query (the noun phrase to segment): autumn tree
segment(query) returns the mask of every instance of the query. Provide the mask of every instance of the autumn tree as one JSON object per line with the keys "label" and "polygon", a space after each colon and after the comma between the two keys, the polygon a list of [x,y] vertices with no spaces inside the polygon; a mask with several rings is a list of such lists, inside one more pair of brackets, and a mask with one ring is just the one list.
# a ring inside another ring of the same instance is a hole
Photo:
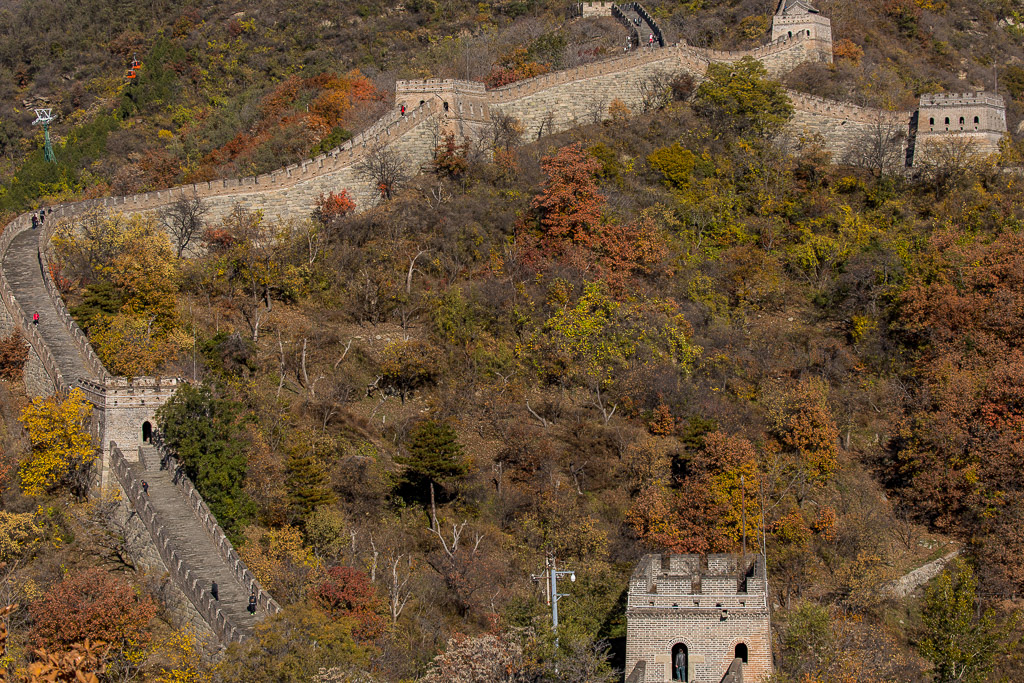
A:
{"label": "autumn tree", "polygon": [[469,468],[455,430],[447,424],[432,420],[426,420],[417,425],[412,431],[406,444],[406,455],[396,457],[396,461],[404,467],[398,486],[399,494],[410,500],[430,501],[432,486],[436,495],[442,499],[449,497],[457,480],[468,472]]}
{"label": "autumn tree", "polygon": [[218,670],[224,680],[245,681],[252,683],[276,683],[282,681],[310,681],[327,669],[355,675],[367,667],[372,648],[357,642],[353,635],[353,622],[348,619],[335,619],[322,610],[304,602],[287,606],[278,614],[267,618],[255,626],[253,635],[237,648],[230,649]]}
{"label": "autumn tree", "polygon": [[274,288],[283,284],[284,246],[282,236],[275,226],[266,221],[261,211],[251,212],[236,206],[213,233],[207,231],[206,240],[217,253],[218,261],[212,284],[233,302],[250,328],[252,341],[258,343],[263,324],[273,309]]}
{"label": "autumn tree", "polygon": [[535,77],[548,72],[551,67],[547,64],[538,62],[532,59],[526,47],[517,47],[500,58],[499,63],[495,65],[487,79],[487,85],[491,88],[497,88],[517,81]]}
{"label": "autumn tree", "polygon": [[758,493],[759,472],[756,453],[748,440],[718,432],[705,435],[702,447],[687,458],[675,482],[653,481],[642,488],[627,513],[626,518],[641,539],[652,548],[661,548],[676,552],[722,552],[739,548],[745,531],[749,542],[761,535],[761,514]]}
{"label": "autumn tree", "polygon": [[208,211],[208,205],[196,194],[189,195],[182,193],[172,204],[160,211],[159,218],[162,227],[171,235],[176,251],[177,257],[181,258],[186,249],[201,236],[204,225],[203,220]]}
{"label": "autumn tree", "polygon": [[40,597],[28,606],[33,619],[31,637],[40,646],[63,652],[86,639],[106,641],[123,654],[144,649],[150,638],[149,622],[156,614],[156,606],[150,598],[140,595],[130,583],[98,568],[93,568],[72,573],[51,587]]}
{"label": "autumn tree", "polygon": [[969,565],[958,558],[951,570],[945,570],[927,590],[922,618],[924,629],[919,645],[920,653],[934,665],[934,679],[940,683],[963,682],[967,683],[988,681],[996,656],[1012,645],[1011,635],[1019,618],[1016,613],[1002,624],[997,622],[995,612],[990,608],[980,611],[976,604],[977,579]]}
{"label": "autumn tree", "polygon": [[372,148],[354,168],[361,178],[368,182],[378,191],[380,197],[384,202],[392,199],[400,187],[411,177],[412,173],[409,160],[400,152],[391,147],[385,146]]}
{"label": "autumn tree", "polygon": [[735,63],[709,63],[705,79],[695,92],[693,103],[695,110],[718,126],[729,130],[738,135],[751,135],[757,137],[770,137],[777,133],[792,115],[793,108],[781,84],[768,78],[766,69],[760,62],[750,57],[744,57]]}
{"label": "autumn tree", "polygon": [[23,410],[19,419],[28,431],[32,449],[27,460],[22,463],[19,472],[22,490],[29,495],[41,495],[65,486],[77,495],[85,495],[90,485],[90,467],[96,456],[96,449],[89,430],[92,408],[81,389],[74,388],[64,399],[39,397]]}
{"label": "autumn tree", "polygon": [[397,393],[403,402],[417,390],[435,383],[439,370],[439,363],[435,350],[425,343],[416,340],[391,342],[384,350],[380,369],[380,388]]}
{"label": "autumn tree", "polygon": [[354,620],[353,633],[354,637],[361,641],[372,641],[384,634],[387,625],[385,605],[367,574],[359,569],[343,566],[336,566],[326,570],[326,579],[312,590],[313,601],[333,616]]}
{"label": "autumn tree", "polygon": [[0,339],[0,376],[10,381],[21,379],[24,365],[28,358],[29,352],[29,347],[19,329],[15,328],[10,335]]}
{"label": "autumn tree", "polygon": [[525,261],[539,265],[549,261],[564,264],[584,273],[591,273],[615,287],[621,287],[627,277],[635,273],[649,272],[661,259],[664,247],[657,227],[649,217],[643,216],[628,225],[620,225],[602,216],[605,200],[596,180],[602,164],[578,143],[560,149],[554,155],[542,158],[541,167],[545,176],[541,191],[532,201],[537,221],[521,221],[517,235]]}
{"label": "autumn tree", "polygon": [[216,397],[208,385],[197,386],[186,384],[179,389],[170,400],[158,409],[156,417],[167,447],[177,458],[223,528],[230,534],[236,534],[253,513],[253,506],[243,487],[247,469],[246,446],[240,420],[240,406],[229,400]]}
{"label": "autumn tree", "polygon": [[903,414],[894,416],[895,430],[890,446],[892,460],[887,481],[919,516],[933,525],[963,534],[989,561],[978,567],[988,589],[1012,595],[1024,585],[1024,570],[1015,558],[1024,547],[1024,523],[1018,510],[1024,499],[1024,480],[1015,464],[1024,454],[1020,433],[1024,412],[1021,388],[1024,384],[1024,320],[1020,313],[1024,299],[1024,240],[1014,231],[1001,232],[991,239],[965,238],[959,230],[933,233],[919,271],[911,274],[898,301],[892,334],[915,359],[911,367],[918,381]]}
{"label": "autumn tree", "polygon": [[298,528],[286,525],[275,530],[250,525],[244,529],[244,542],[239,551],[240,556],[266,590],[284,602],[289,603],[299,601],[322,577],[322,565],[306,544]]}
{"label": "autumn tree", "polygon": [[343,189],[340,193],[330,192],[320,195],[313,212],[313,218],[324,226],[329,237],[335,239],[339,238],[343,219],[355,210],[356,205],[349,195],[348,191]]}
{"label": "autumn tree", "polygon": [[70,275],[81,289],[82,303],[71,307],[71,312],[89,335],[99,357],[112,372],[132,376],[154,373],[187,343],[180,329],[177,309],[178,267],[169,238],[152,217],[97,213],[84,216],[76,229],[62,228],[55,235],[54,244],[62,270]]}

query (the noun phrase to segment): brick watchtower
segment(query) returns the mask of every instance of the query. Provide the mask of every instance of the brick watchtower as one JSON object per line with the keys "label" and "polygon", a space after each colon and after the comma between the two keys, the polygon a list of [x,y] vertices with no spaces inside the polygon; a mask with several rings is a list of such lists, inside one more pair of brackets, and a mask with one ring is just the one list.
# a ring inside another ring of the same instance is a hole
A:
{"label": "brick watchtower", "polygon": [[742,671],[740,680],[750,683],[765,680],[772,671],[765,562],[760,554],[666,555],[651,554],[643,557],[630,579],[627,608],[626,674],[629,681],[639,683],[660,683],[679,679],[672,664],[680,652],[685,663],[684,680],[702,683],[719,683],[727,673]]}
{"label": "brick watchtower", "polygon": [[812,6],[809,0],[780,0],[772,22],[772,42],[799,39],[807,41],[807,48],[812,61],[832,63],[833,59],[832,49],[833,49],[831,24],[829,19]]}
{"label": "brick watchtower", "polygon": [[1000,141],[1007,131],[1004,99],[1000,94],[988,92],[946,93],[926,94],[921,96],[918,114],[917,137],[917,148],[921,151],[914,160],[915,164],[928,156],[928,145],[939,145],[953,138],[959,138],[972,145],[974,153],[984,155],[998,152]]}

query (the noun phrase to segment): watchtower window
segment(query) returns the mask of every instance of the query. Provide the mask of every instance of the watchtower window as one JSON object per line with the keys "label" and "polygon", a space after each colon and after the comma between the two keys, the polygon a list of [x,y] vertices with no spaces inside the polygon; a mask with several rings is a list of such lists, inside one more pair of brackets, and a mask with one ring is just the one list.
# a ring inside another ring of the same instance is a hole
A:
{"label": "watchtower window", "polygon": [[973,120],[974,124],[979,124],[979,117],[977,116],[975,116]]}
{"label": "watchtower window", "polygon": [[793,37],[792,31],[788,31],[788,37],[791,38]]}
{"label": "watchtower window", "polygon": [[960,117],[959,121],[960,125],[962,125],[966,122],[965,121],[964,117]]}
{"label": "watchtower window", "polygon": [[934,117],[930,117],[929,120],[929,125],[934,125]]}
{"label": "watchtower window", "polygon": [[738,643],[735,647],[734,655],[736,659],[737,658],[741,659],[744,664],[748,664],[748,648],[746,644],[742,643]]}
{"label": "watchtower window", "polygon": [[425,104],[425,100],[420,100],[420,103],[419,101],[420,106],[421,106]]}
{"label": "watchtower window", "polygon": [[950,120],[949,117],[945,117],[945,125],[949,125],[950,124]]}
{"label": "watchtower window", "polygon": [[445,101],[444,103],[443,101],[443,108],[445,112],[449,111],[449,103]]}

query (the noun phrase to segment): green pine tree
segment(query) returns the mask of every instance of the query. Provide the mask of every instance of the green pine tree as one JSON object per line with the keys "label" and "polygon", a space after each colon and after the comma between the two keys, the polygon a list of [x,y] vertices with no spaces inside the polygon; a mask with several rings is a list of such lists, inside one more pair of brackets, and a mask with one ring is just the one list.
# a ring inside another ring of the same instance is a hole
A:
{"label": "green pine tree", "polygon": [[407,500],[429,501],[430,497],[430,485],[434,484],[435,494],[441,501],[450,496],[453,483],[468,472],[468,466],[456,433],[449,425],[433,420],[427,420],[416,426],[410,435],[406,446],[408,455],[396,458],[396,462],[406,466],[398,482],[398,493]]}
{"label": "green pine tree", "polygon": [[177,458],[229,538],[236,539],[245,525],[255,516],[255,505],[243,488],[248,465],[246,450],[246,441],[241,424],[240,405],[227,399],[216,397],[208,385],[195,386],[186,384],[180,388],[170,400],[158,409],[156,416],[166,445]]}
{"label": "green pine tree", "polygon": [[333,491],[331,490],[329,476],[323,463],[313,451],[292,453],[286,464],[286,488],[292,513],[298,520],[303,520],[319,506],[333,503],[336,499]]}

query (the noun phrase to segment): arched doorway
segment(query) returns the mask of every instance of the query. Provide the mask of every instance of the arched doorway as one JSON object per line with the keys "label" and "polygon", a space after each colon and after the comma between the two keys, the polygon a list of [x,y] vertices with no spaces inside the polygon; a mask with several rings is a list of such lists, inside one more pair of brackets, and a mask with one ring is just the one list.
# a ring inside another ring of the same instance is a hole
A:
{"label": "arched doorway", "polygon": [[145,421],[142,426],[142,441],[145,443],[152,443],[152,426],[149,421]]}
{"label": "arched doorway", "polygon": [[735,646],[734,657],[741,659],[744,664],[748,664],[748,646],[744,643],[739,643]]}
{"label": "arched doorway", "polygon": [[677,681],[687,681],[688,663],[688,651],[686,645],[682,643],[678,643],[672,647],[671,656],[672,680]]}

